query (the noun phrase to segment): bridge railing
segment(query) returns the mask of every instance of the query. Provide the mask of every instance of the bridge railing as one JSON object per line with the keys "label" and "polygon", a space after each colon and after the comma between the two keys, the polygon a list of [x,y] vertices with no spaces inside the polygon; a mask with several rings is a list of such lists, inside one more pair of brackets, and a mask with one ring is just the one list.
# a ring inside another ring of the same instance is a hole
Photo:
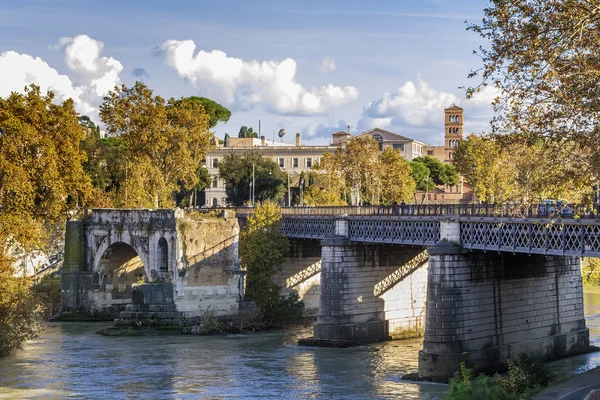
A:
{"label": "bridge railing", "polygon": [[[392,206],[340,206],[318,207],[303,206],[297,207],[281,207],[282,215],[341,215],[358,216],[362,215],[377,216],[449,216],[472,217],[549,218],[587,218],[600,219],[600,210],[585,205],[565,204],[559,206],[540,204],[523,205],[505,204],[501,205],[495,204],[401,204]],[[253,213],[254,209],[250,207],[238,207],[234,209],[238,215],[248,215]]]}

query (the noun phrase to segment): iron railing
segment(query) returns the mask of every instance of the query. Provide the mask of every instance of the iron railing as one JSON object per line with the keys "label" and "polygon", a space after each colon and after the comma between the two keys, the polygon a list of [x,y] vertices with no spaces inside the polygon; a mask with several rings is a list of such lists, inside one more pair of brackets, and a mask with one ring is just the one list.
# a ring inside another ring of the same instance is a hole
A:
{"label": "iron railing", "polygon": [[[335,215],[406,216],[439,216],[480,217],[521,218],[573,218],[600,219],[600,209],[595,209],[589,206],[571,204],[558,206],[534,204],[530,205],[461,204],[430,204],[408,205],[401,204],[396,206],[339,206],[317,207],[281,207],[282,215]],[[232,209],[240,216],[253,214],[254,207],[238,207]]]}

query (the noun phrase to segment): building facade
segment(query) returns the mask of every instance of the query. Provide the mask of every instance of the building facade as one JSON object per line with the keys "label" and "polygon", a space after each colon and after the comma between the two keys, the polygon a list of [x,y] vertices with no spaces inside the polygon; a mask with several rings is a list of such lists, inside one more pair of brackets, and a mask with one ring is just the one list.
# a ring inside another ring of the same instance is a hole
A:
{"label": "building facade", "polygon": [[[331,144],[323,146],[312,146],[302,145],[300,134],[296,134],[295,145],[279,142],[265,140],[265,138],[231,138],[223,145],[217,144],[215,149],[208,153],[206,159],[206,167],[212,178],[212,182],[209,188],[205,189],[205,199],[204,206],[214,207],[227,205],[225,183],[219,176],[219,164],[225,155],[232,154],[239,154],[256,153],[269,158],[276,162],[283,171],[288,173],[288,192],[284,201],[285,206],[290,204],[289,191],[298,185],[299,177],[302,172],[307,172],[327,153],[332,153],[340,147],[345,147],[349,140],[358,137],[370,136],[379,143],[380,150],[391,147],[400,152],[404,159],[411,161],[418,157],[427,156],[436,158],[445,163],[452,163],[454,150],[463,139],[464,112],[462,108],[454,105],[444,110],[444,146],[432,146],[396,133],[379,128],[375,128],[355,135],[342,131],[333,133]],[[426,200],[436,202],[451,202],[464,201],[465,193],[462,177],[459,184],[452,187],[438,187],[433,193],[421,194],[417,193],[414,199]]]}

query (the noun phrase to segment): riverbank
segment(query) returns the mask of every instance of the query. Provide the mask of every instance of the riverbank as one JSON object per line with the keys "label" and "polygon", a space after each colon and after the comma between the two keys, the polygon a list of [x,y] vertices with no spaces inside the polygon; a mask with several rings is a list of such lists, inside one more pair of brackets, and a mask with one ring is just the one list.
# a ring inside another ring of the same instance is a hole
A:
{"label": "riverbank", "polygon": [[599,397],[591,397],[590,400],[600,398],[600,366],[575,376],[567,380],[545,389],[534,397],[533,400],[581,400],[586,398],[586,396],[592,392],[597,392]]}

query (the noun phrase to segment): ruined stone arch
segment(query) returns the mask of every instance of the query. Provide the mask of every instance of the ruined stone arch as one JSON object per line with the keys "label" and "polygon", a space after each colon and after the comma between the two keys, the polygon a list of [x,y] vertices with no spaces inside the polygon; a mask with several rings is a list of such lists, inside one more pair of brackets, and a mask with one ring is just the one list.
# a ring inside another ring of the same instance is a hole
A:
{"label": "ruined stone arch", "polygon": [[131,299],[133,284],[141,280],[147,280],[147,265],[142,258],[143,255],[130,244],[123,241],[116,241],[102,245],[95,257],[93,273],[93,289],[110,293],[110,300],[116,304],[127,299]]}

